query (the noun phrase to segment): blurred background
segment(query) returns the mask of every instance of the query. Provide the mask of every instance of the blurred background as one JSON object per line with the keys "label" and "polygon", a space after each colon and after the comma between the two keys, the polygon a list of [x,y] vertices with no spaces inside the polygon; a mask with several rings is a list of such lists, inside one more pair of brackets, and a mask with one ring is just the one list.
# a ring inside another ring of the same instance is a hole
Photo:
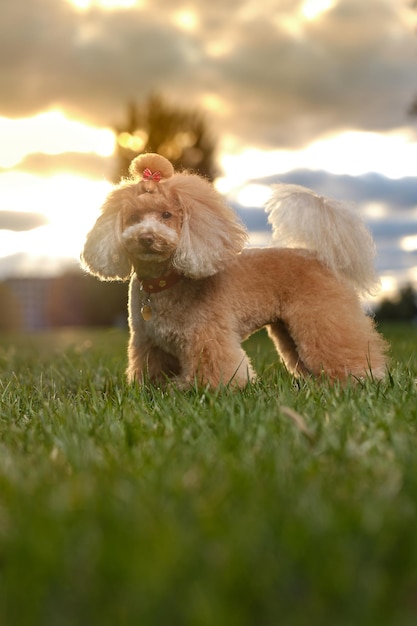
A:
{"label": "blurred background", "polygon": [[411,0],[192,0],[15,0],[0,7],[0,330],[34,330],[59,326],[126,324],[126,284],[104,284],[81,273],[77,262],[84,241],[112,184],[123,176],[132,157],[143,151],[161,152],[178,167],[190,168],[209,177],[240,215],[250,231],[252,245],[267,245],[271,237],[263,209],[272,183],[287,182],[305,185],[326,195],[354,202],[374,235],[378,249],[377,266],[382,288],[373,304],[383,318],[410,319],[416,315],[417,261],[417,5]]}

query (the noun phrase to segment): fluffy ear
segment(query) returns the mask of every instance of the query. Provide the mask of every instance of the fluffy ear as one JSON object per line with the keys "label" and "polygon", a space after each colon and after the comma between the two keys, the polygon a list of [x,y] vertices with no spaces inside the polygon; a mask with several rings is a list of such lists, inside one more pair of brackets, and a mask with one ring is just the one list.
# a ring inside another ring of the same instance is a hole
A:
{"label": "fluffy ear", "polygon": [[200,278],[212,275],[221,270],[225,264],[239,254],[247,241],[247,232],[234,213],[223,201],[220,195],[209,182],[197,175],[191,174],[175,174],[170,181],[170,186],[183,213],[183,222],[180,241],[172,262],[174,267],[185,275],[191,278]]}
{"label": "fluffy ear", "polygon": [[103,280],[127,280],[130,276],[132,272],[132,265],[121,243],[121,217],[120,212],[107,212],[104,210],[103,214],[98,218],[94,226],[87,236],[83,251],[81,255],[81,264],[85,270]]}

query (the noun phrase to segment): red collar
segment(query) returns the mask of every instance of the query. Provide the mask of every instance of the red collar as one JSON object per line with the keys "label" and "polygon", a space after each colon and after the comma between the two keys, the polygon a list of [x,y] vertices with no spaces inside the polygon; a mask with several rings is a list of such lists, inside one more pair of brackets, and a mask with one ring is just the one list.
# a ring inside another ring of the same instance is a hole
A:
{"label": "red collar", "polygon": [[183,276],[175,271],[173,271],[166,275],[155,278],[149,279],[139,279],[143,290],[149,294],[153,293],[157,293],[168,289],[177,283]]}

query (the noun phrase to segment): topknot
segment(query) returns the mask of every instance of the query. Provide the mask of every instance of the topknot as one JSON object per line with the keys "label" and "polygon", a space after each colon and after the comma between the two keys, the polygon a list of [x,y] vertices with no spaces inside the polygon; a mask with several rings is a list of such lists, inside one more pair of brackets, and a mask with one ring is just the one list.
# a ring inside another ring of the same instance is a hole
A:
{"label": "topknot", "polygon": [[164,157],[155,153],[148,153],[137,156],[130,164],[129,171],[133,178],[140,178],[146,180],[152,180],[157,183],[161,180],[170,178],[174,173],[174,169],[171,163]]}

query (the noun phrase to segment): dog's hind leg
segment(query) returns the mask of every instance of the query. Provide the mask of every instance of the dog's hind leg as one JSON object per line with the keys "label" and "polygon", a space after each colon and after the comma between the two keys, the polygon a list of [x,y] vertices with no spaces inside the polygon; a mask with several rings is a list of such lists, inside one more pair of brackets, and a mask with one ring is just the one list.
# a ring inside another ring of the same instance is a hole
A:
{"label": "dog's hind leg", "polygon": [[267,331],[284,363],[288,370],[293,374],[297,376],[307,376],[310,372],[303,362],[298,352],[295,342],[291,336],[285,323],[281,320],[278,320],[267,327]]}
{"label": "dog's hind leg", "polygon": [[334,299],[333,302],[327,301],[326,308],[317,306],[308,306],[304,303],[299,309],[292,307],[291,316],[286,325],[280,322],[273,324],[269,332],[288,367],[296,375],[309,375],[319,376],[323,374],[333,379],[345,380],[350,376],[354,378],[361,378],[369,376],[376,379],[383,378],[385,373],[386,351],[386,342],[376,331],[372,320],[364,314],[358,301]]}

